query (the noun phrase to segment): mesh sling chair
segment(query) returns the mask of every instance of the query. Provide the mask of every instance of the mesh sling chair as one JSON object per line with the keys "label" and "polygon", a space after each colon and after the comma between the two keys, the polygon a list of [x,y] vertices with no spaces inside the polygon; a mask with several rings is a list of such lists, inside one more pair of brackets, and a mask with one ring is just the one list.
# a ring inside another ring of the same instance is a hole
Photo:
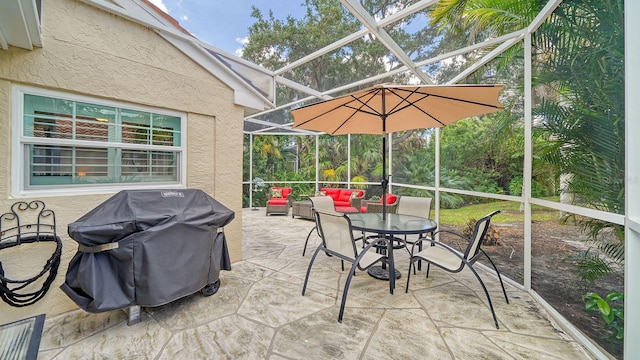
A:
{"label": "mesh sling chair", "polygon": [[[331,212],[335,212],[334,201],[330,196],[317,196],[315,197],[310,197],[309,199],[312,204],[312,212],[319,211],[331,213]],[[318,230],[317,223],[316,220],[316,225],[311,229],[306,238],[303,250],[302,256],[305,256],[306,250],[308,243],[309,239],[313,233],[313,232]],[[319,231],[318,236],[320,237]],[[314,217],[315,220],[315,214]]]}
{"label": "mesh sling chair", "polygon": [[[411,272],[411,268],[415,266],[416,261],[423,260],[427,262],[426,276],[428,277],[429,273],[430,265],[433,264],[451,273],[457,273],[468,267],[481,284],[488,301],[496,328],[499,329],[498,323],[490,296],[484,283],[479,275],[474,268],[475,263],[481,255],[485,255],[491,264],[497,275],[507,304],[509,303],[507,295],[500,273],[492,260],[481,248],[482,241],[486,234],[492,217],[501,211],[496,211],[487,215],[476,222],[473,233],[468,240],[467,246],[463,253],[443,243],[430,238],[422,238],[413,245],[410,252],[411,255],[407,279],[406,292],[408,292]],[[414,254],[415,247],[424,241],[428,241],[432,245]],[[435,233],[450,233],[462,237],[461,235],[448,231],[440,230]]]}
{"label": "mesh sling chair", "polygon": [[[432,198],[408,196],[403,196],[399,198],[397,206],[397,213],[401,214],[417,216],[430,219],[430,214]],[[418,244],[418,250],[422,251],[422,242],[418,242],[425,234],[421,234],[417,235],[404,235],[404,242],[407,244]],[[418,270],[421,270],[421,261],[418,261]],[[431,238],[433,238],[433,232],[431,232]],[[408,246],[406,251],[409,251]],[[415,275],[415,268],[414,273]]]}
{"label": "mesh sling chair", "polygon": [[302,291],[304,297],[312,266],[319,252],[324,251],[327,255],[336,257],[344,261],[352,263],[344,288],[338,318],[338,322],[342,322],[343,315],[350,283],[356,269],[365,270],[380,261],[385,261],[386,256],[374,252],[369,250],[375,245],[386,240],[382,239],[371,243],[359,251],[353,236],[352,228],[350,219],[344,214],[333,212],[324,212],[316,210],[314,214],[321,239],[321,244],[318,246],[311,259],[308,267]]}

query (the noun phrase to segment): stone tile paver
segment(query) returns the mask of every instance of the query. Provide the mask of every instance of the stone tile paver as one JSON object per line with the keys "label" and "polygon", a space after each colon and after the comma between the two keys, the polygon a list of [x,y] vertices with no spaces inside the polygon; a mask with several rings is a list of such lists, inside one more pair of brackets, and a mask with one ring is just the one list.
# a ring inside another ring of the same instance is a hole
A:
{"label": "stone tile paver", "polygon": [[206,298],[198,292],[163,306],[142,309],[142,322],[128,326],[126,312],[121,310],[92,314],[79,310],[47,319],[41,342],[39,360],[83,359],[301,359],[534,359],[594,359],[584,347],[559,328],[529,294],[507,284],[510,303],[506,304],[496,277],[484,272],[480,273],[490,292],[500,326],[496,330],[482,287],[468,270],[454,275],[432,267],[429,278],[425,277],[425,268],[412,276],[409,291],[405,293],[408,259],[407,251],[397,250],[396,265],[402,274],[393,295],[389,293],[388,283],[374,279],[360,270],[352,280],[342,324],[336,321],[349,265],[342,272],[339,260],[319,254],[312,270],[306,295],[300,294],[309,261],[319,241],[313,233],[305,257],[301,257],[304,241],[314,222],[283,216],[265,216],[263,211],[245,209],[242,214],[243,228],[243,261],[232,264],[232,270],[220,273],[221,289],[215,294]]}

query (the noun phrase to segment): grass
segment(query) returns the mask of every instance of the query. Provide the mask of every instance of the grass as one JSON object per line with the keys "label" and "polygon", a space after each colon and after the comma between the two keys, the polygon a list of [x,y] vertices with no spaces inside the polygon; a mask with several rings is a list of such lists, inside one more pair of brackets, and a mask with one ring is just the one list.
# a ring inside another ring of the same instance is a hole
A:
{"label": "grass", "polygon": [[[470,219],[478,219],[496,210],[501,210],[502,214],[496,215],[491,221],[496,224],[505,223],[524,222],[524,211],[520,209],[520,203],[509,201],[496,201],[492,202],[470,205],[456,209],[440,209],[440,223],[449,225],[460,226],[466,225]],[[559,211],[539,206],[532,205],[532,217],[534,221],[547,221],[559,219]]]}

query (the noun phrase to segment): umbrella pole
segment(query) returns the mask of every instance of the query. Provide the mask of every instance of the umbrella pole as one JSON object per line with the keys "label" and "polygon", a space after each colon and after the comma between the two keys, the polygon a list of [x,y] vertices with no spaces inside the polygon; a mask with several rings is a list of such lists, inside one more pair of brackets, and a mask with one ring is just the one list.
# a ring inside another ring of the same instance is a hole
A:
{"label": "umbrella pole", "polygon": [[386,197],[388,181],[386,175],[386,121],[387,117],[386,108],[386,92],[383,88],[381,92],[382,100],[382,112],[381,116],[382,126],[382,133],[383,137],[382,142],[382,153],[383,157],[382,162],[383,166],[382,181],[383,194],[382,195],[382,218],[384,222],[386,219]]}
{"label": "umbrella pole", "polygon": [[383,192],[382,197],[382,219],[386,221],[386,196],[387,192],[388,180],[386,174],[386,133],[384,133],[382,141],[382,151],[383,155],[382,164],[383,167],[382,182],[381,184]]}

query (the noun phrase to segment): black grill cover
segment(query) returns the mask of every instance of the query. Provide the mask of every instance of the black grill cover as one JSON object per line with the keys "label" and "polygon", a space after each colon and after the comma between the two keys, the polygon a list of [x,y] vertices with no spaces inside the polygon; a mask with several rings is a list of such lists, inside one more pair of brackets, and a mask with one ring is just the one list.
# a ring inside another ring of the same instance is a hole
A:
{"label": "black grill cover", "polygon": [[64,284],[60,287],[79,307],[90,312],[99,312],[123,308],[134,305],[147,306],[159,306],[193,293],[219,280],[219,270],[231,270],[231,266],[224,232],[217,230],[233,221],[235,213],[202,191],[195,189],[176,190],[133,190],[121,191],[69,225],[68,230],[70,237],[79,243],[79,249],[70,262]]}

